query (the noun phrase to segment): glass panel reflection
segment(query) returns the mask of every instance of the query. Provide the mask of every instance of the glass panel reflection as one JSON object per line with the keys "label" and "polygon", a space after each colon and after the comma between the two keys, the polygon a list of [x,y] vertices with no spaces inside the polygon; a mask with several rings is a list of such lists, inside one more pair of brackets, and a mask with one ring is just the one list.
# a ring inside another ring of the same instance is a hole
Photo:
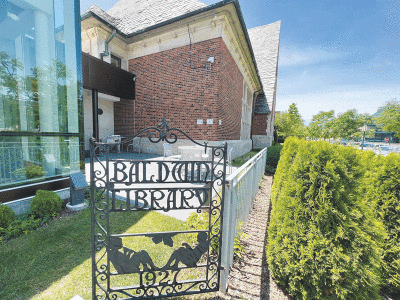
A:
{"label": "glass panel reflection", "polygon": [[35,182],[40,181],[47,177],[58,176],[62,175],[67,176],[73,171],[79,171],[79,159],[71,162],[71,157],[79,157],[80,150],[79,147],[79,139],[76,137],[39,137],[31,136],[29,137],[9,137],[0,139],[0,186]]}
{"label": "glass panel reflection", "polygon": [[56,176],[66,176],[72,172],[78,171],[81,154],[79,150],[81,127],[79,113],[82,109],[80,74],[81,65],[80,48],[79,18],[75,14],[80,1],[26,0],[0,0],[0,189],[7,186],[26,183]]}

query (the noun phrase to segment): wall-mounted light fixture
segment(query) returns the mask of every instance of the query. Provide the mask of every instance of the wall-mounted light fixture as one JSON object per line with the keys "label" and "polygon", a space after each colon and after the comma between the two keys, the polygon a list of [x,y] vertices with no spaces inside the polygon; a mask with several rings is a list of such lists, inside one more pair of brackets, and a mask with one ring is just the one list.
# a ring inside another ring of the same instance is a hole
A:
{"label": "wall-mounted light fixture", "polygon": [[209,57],[207,61],[208,64],[209,62],[209,69],[207,65],[207,63],[205,66],[207,71],[211,70],[212,65],[215,61],[215,58],[213,57]]}

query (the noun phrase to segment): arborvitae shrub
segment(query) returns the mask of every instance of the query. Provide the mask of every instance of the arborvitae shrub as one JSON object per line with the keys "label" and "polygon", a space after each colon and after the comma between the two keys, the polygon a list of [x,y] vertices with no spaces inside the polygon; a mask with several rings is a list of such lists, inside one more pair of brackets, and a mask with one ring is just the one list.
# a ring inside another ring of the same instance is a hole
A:
{"label": "arborvitae shrub", "polygon": [[[276,199],[281,189],[281,184],[285,183],[285,178],[288,174],[288,168],[290,168],[293,159],[297,152],[297,147],[300,142],[299,138],[289,137],[285,140],[284,146],[280,152],[280,157],[274,177],[274,183],[272,187],[271,194],[271,200]],[[268,158],[268,153],[267,156]]]}
{"label": "arborvitae shrub", "polygon": [[42,218],[46,216],[54,217],[61,211],[63,202],[59,196],[55,192],[51,191],[37,190],[36,195],[32,200],[31,205],[31,211],[34,216],[38,218]]}
{"label": "arborvitae shrub", "polygon": [[0,227],[5,228],[7,228],[11,222],[15,219],[15,214],[11,208],[5,205],[0,205]]}
{"label": "arborvitae shrub", "polygon": [[280,153],[283,147],[282,145],[278,144],[276,144],[276,145],[268,147],[267,152],[266,171],[267,173],[274,174],[276,170],[280,157]]}
{"label": "arborvitae shrub", "polygon": [[368,200],[372,205],[377,218],[382,222],[386,233],[385,238],[381,244],[382,252],[382,287],[385,292],[396,294],[400,297],[400,155],[393,153],[386,157],[378,156],[373,160],[364,160],[374,167],[370,169],[370,173],[365,182],[366,196]]}
{"label": "arborvitae shrub", "polygon": [[331,145],[326,142],[309,142],[297,140],[288,140],[288,145],[284,145],[277,172],[282,172],[274,182],[279,188],[272,196],[272,210],[268,233],[267,260],[273,277],[295,299],[378,299],[379,283],[380,252],[376,242],[382,239],[383,229],[373,216],[372,212],[362,196],[359,182],[365,170],[361,165],[359,152],[353,148]]}

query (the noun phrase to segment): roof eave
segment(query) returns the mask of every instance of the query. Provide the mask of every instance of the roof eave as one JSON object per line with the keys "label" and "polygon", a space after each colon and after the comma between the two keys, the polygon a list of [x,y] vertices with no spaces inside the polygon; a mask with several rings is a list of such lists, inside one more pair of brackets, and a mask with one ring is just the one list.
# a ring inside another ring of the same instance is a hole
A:
{"label": "roof eave", "polygon": [[225,6],[225,5],[234,4],[236,11],[238,17],[247,43],[249,47],[250,52],[255,68],[258,79],[260,83],[261,89],[263,92],[263,87],[261,79],[256,62],[254,54],[249,37],[242,12],[238,0],[224,0],[219,2],[218,2],[197,10],[188,13],[171,19],[154,25],[132,33],[126,36],[128,38],[153,30],[157,28],[177,22],[195,15],[201,13],[205,12]]}
{"label": "roof eave", "polygon": [[83,21],[90,18],[90,17],[94,17],[97,20],[101,22],[105,25],[112,29],[117,31],[117,33],[125,38],[127,37],[127,35],[120,31],[118,28],[111,24],[107,21],[102,18],[95,13],[91,11],[86,11],[81,17],[81,21]]}
{"label": "roof eave", "polygon": [[209,11],[215,9],[219,8],[225,5],[233,2],[233,0],[230,0],[226,1],[222,1],[190,12],[179,16],[159,23],[145,28],[134,32],[126,36],[129,38],[143,33],[149,31],[153,30],[160,27],[174,23],[201,13]]}
{"label": "roof eave", "polygon": [[[256,72],[259,82],[260,82],[261,90],[262,91],[264,91],[263,85],[261,79],[257,65],[253,50],[245,23],[243,15],[241,11],[240,5],[238,0],[231,0],[228,2],[233,3],[234,3],[235,7],[239,20],[241,24],[242,29],[244,33],[247,44],[248,44],[253,63],[255,67]],[[256,92],[260,92],[261,91],[256,91]]]}
{"label": "roof eave", "polygon": [[125,38],[130,38],[137,35],[153,30],[157,28],[177,22],[195,15],[225,6],[225,5],[234,4],[238,18],[248,46],[260,85],[262,91],[263,91],[263,87],[261,79],[250,40],[245,23],[238,0],[224,0],[219,2],[188,13],[154,25],[132,33],[127,35],[122,32],[116,27],[93,12],[89,11],[85,12],[81,17],[82,21],[87,19],[93,17],[109,27],[116,30],[118,34],[119,34]]}

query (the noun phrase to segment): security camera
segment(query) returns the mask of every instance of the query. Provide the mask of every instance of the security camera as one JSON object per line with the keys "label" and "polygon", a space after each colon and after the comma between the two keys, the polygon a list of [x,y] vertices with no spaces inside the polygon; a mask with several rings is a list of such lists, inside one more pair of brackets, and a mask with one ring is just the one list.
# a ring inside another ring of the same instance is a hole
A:
{"label": "security camera", "polygon": [[209,63],[214,63],[214,57],[208,57],[210,58],[206,61]]}

